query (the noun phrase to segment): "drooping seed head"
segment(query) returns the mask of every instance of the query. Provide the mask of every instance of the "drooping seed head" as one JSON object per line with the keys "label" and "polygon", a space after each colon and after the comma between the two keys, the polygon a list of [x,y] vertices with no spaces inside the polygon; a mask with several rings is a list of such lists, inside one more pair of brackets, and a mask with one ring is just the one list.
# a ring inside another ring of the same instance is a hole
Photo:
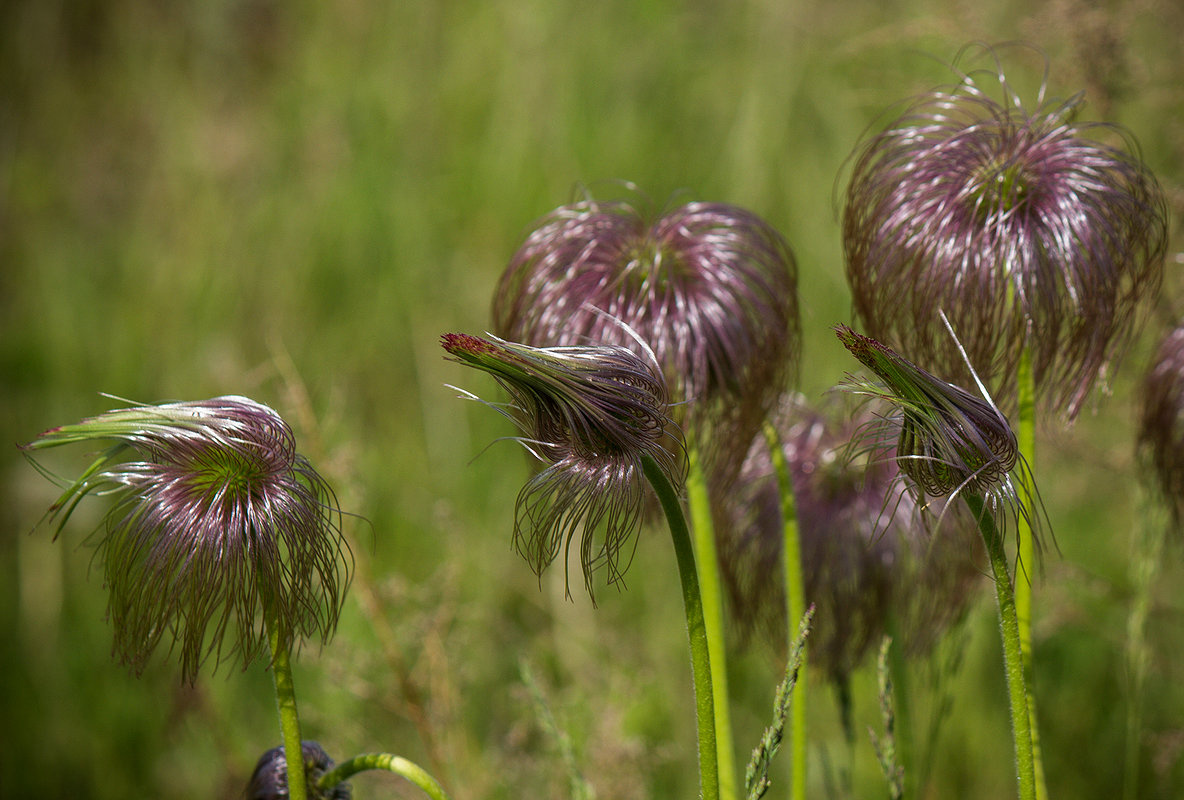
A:
{"label": "drooping seed head", "polygon": [[201,664],[212,655],[216,663],[237,653],[244,666],[269,652],[265,618],[289,650],[300,638],[318,635],[326,642],[335,630],[353,561],[341,532],[340,511],[331,488],[296,449],[291,430],[274,410],[245,397],[227,396],[205,401],[135,406],[49,430],[24,447],[27,453],[80,441],[108,446],[79,478],[69,482],[48,516],[59,518],[59,533],[79,501],[89,494],[111,495],[114,502],[104,518],[98,541],[118,657],[138,674],[163,638],[179,649],[183,679],[192,683]]}
{"label": "drooping seed head", "polygon": [[[973,596],[972,585],[979,572],[981,548],[974,522],[960,503],[943,512],[940,500],[924,506],[904,487],[889,448],[874,448],[854,458],[851,451],[861,448],[860,433],[876,419],[869,406],[853,409],[850,403],[835,403],[821,411],[808,407],[802,400],[787,400],[773,416],[783,454],[792,477],[806,603],[816,607],[810,643],[810,662],[834,678],[850,674],[887,631],[889,617],[895,617],[902,646],[912,653],[925,652],[962,613]],[[744,634],[759,634],[778,644],[785,640],[786,619],[783,559],[783,529],[778,482],[765,436],[755,438],[720,523],[720,561],[734,613]],[[931,516],[943,515],[939,536],[934,534]]]}
{"label": "drooping seed head", "polygon": [[516,547],[538,575],[581,533],[580,549],[585,581],[591,595],[593,571],[603,566],[611,583],[622,577],[631,557],[630,542],[640,524],[644,494],[642,460],[650,457],[677,485],[681,461],[674,454],[681,446],[668,412],[666,386],[659,369],[625,347],[613,345],[538,348],[489,337],[450,333],[442,336],[442,346],[455,361],[490,373],[507,392],[512,402],[502,410],[522,432],[521,442],[544,466],[530,479],[516,501],[514,540]]}
{"label": "drooping seed head", "polygon": [[1030,349],[1037,388],[1047,405],[1074,419],[1091,389],[1128,344],[1143,305],[1160,290],[1167,237],[1167,213],[1163,191],[1140,157],[1132,135],[1117,126],[1074,121],[1079,98],[1062,103],[1044,102],[1042,90],[1035,109],[1026,109],[998,66],[961,76],[959,83],[922,95],[884,129],[859,144],[843,213],[843,235],[848,277],[858,318],[870,335],[899,344],[917,363],[966,385],[971,379],[963,361],[936,320],[942,308],[961,335],[975,369],[1005,406],[1014,405],[1017,369],[1024,349]]}
{"label": "drooping seed head", "polygon": [[[282,745],[265,752],[259,759],[246,790],[246,800],[286,800],[289,796],[285,750]],[[316,785],[319,778],[333,768],[334,763],[319,743],[307,740],[302,743],[302,754],[307,778],[306,782],[310,800],[350,800],[352,792],[349,782],[341,782],[327,790],[320,790]]]}
{"label": "drooping seed head", "polygon": [[839,339],[857,359],[887,384],[888,392],[883,395],[902,410],[902,416],[897,458],[901,470],[930,496],[945,496],[965,489],[976,494],[986,493],[1007,478],[1019,458],[1018,442],[1005,417],[990,403],[934,376],[913,364],[882,343],[841,325],[835,329]]}

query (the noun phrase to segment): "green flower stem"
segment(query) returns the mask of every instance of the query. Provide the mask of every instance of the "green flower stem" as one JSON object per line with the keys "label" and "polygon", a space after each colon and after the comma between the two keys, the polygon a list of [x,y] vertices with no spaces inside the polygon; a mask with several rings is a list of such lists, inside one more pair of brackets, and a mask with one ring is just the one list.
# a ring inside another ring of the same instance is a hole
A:
{"label": "green flower stem", "polygon": [[448,795],[436,780],[420,766],[402,757],[386,753],[370,753],[356,756],[338,765],[333,769],[321,776],[317,783],[318,788],[326,791],[360,772],[371,770],[384,770],[401,776],[422,790],[433,800],[448,800]]}
{"label": "green flower stem", "polygon": [[288,648],[283,645],[278,622],[269,607],[265,612],[272,659],[272,670],[287,771],[288,795],[291,800],[307,800],[306,779],[302,748],[302,740],[293,679]]}
{"label": "green flower stem", "polygon": [[[787,610],[787,642],[793,642],[798,633],[794,626],[802,619],[805,612],[805,592],[801,566],[801,549],[792,476],[787,464],[777,430],[771,423],[766,421],[764,431],[770,450],[771,460],[778,482],[783,530],[783,563]],[[806,766],[807,682],[804,678],[807,660],[807,649],[803,647],[800,657],[799,670],[803,677],[794,684],[791,709],[791,753],[792,773],[789,797],[793,800],[804,800],[806,793]]]}
{"label": "green flower stem", "polygon": [[687,497],[696,554],[708,649],[710,656],[720,792],[721,800],[735,800],[737,794],[736,771],[729,703],[728,680],[722,592],[710,500],[699,452],[693,441],[688,445],[689,471],[687,482]]}
{"label": "green flower stem", "polygon": [[1006,678],[1009,695],[1019,793],[1020,800],[1036,800],[1035,775],[1031,722],[1015,597],[1009,572],[1003,538],[981,496],[963,492],[962,497],[976,518],[986,547],[995,581]]}
{"label": "green flower stem", "polygon": [[1146,623],[1151,607],[1153,589],[1162,561],[1166,527],[1160,520],[1151,519],[1151,504],[1145,492],[1140,492],[1141,523],[1135,534],[1134,550],[1128,569],[1133,591],[1133,599],[1127,621],[1126,653],[1127,673],[1127,708],[1123,799],[1134,800],[1138,796],[1140,747],[1146,678],[1152,654],[1147,638]]}
{"label": "green flower stem", "polygon": [[[1029,468],[1020,471],[1021,491],[1027,497],[1035,497],[1032,477],[1035,467],[1035,385],[1031,349],[1026,346],[1021,355],[1017,374],[1018,400],[1016,433],[1020,455]],[[1018,558],[1021,569],[1028,570],[1029,580],[1016,580],[1015,591],[1021,649],[1028,685],[1032,682],[1033,659],[1031,642],[1032,596],[1031,572],[1035,563],[1035,541],[1029,521],[1023,514],[1017,519]],[[1036,703],[1029,688],[1028,706],[1031,725],[1037,800],[1047,800],[1048,794],[1042,761]]]}
{"label": "green flower stem", "polygon": [[687,623],[695,698],[698,735],[698,753],[700,773],[700,797],[704,800],[719,800],[719,777],[710,653],[708,644],[701,596],[691,536],[676,492],[658,464],[649,455],[642,458],[643,471],[659,499],[668,522],[680,575]]}

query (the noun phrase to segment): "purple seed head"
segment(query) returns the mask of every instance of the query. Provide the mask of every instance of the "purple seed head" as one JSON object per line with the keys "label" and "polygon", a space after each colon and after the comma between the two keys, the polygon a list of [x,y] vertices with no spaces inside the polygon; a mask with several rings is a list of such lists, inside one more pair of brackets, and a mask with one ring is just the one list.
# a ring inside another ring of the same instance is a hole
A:
{"label": "purple seed head", "polygon": [[726,204],[693,202],[654,216],[626,201],[598,202],[591,199],[558,208],[539,221],[514,255],[500,281],[493,305],[494,330],[499,336],[537,346],[615,344],[642,352],[634,333],[654,352],[677,403],[674,414],[685,430],[710,451],[704,455],[721,474],[735,470],[744,454],[733,443],[749,440],[795,370],[799,346],[796,263],[788,244],[774,228],[752,212]]}
{"label": "purple seed head", "polygon": [[1060,104],[1039,99],[1034,108],[1025,107],[996,62],[993,68],[960,75],[959,83],[921,95],[881,131],[864,139],[856,150],[842,221],[847,273],[857,317],[871,336],[898,344],[920,364],[959,383],[969,384],[969,371],[937,320],[943,310],[959,333],[975,369],[1006,408],[1014,406],[1017,369],[1025,347],[1030,350],[1037,388],[1046,406],[1074,419],[1088,394],[1127,346],[1141,311],[1160,289],[1167,238],[1167,213],[1164,195],[1128,131],[1113,125],[1077,122],[1078,98]]}
{"label": "purple seed head", "polygon": [[1179,324],[1162,341],[1149,368],[1144,377],[1141,388],[1141,407],[1138,437],[1138,449],[1161,497],[1171,513],[1173,525],[1178,529],[1184,524],[1184,324]]}
{"label": "purple seed head", "polygon": [[[933,507],[927,508],[903,484],[890,448],[874,448],[851,457],[865,426],[877,421],[870,407],[834,402],[818,410],[799,400],[787,400],[773,416],[783,454],[792,476],[804,581],[805,602],[816,607],[810,642],[811,662],[830,676],[840,677],[853,671],[888,630],[889,617],[895,615],[904,648],[915,654],[927,650],[953,621],[959,619],[973,595],[971,588],[980,570],[981,547],[973,519],[959,503],[950,505],[937,532],[932,527]],[[786,630],[782,523],[778,482],[764,435],[753,440],[738,483],[720,519],[720,560],[733,611],[744,635],[757,635],[783,646]]]}
{"label": "purple seed head", "polygon": [[107,448],[81,477],[71,481],[48,515],[59,519],[59,532],[80,500],[88,494],[108,495],[113,499],[97,539],[118,656],[138,674],[162,639],[179,651],[183,678],[191,683],[204,660],[238,657],[244,666],[270,653],[265,618],[289,650],[299,639],[318,635],[324,643],[334,632],[349,581],[353,558],[341,532],[339,507],[332,489],[296,449],[291,429],[274,410],[245,397],[229,396],[203,401],[138,406],[114,411],[47,431],[25,447],[26,453],[76,442],[107,444]]}
{"label": "purple seed head", "polygon": [[453,360],[490,373],[510,396],[509,406],[499,407],[523,433],[519,440],[543,465],[521,490],[516,503],[514,539],[516,547],[538,575],[570,546],[578,532],[584,579],[591,595],[593,573],[600,567],[607,571],[609,584],[621,579],[629,563],[644,501],[643,459],[651,458],[675,485],[681,484],[681,440],[669,413],[665,380],[656,365],[622,346],[611,345],[538,348],[489,337],[445,333],[441,343]]}

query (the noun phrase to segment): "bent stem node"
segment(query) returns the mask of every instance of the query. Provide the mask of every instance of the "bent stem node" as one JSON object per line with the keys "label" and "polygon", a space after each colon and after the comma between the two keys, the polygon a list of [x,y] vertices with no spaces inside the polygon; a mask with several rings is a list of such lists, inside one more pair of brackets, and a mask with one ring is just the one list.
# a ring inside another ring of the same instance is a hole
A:
{"label": "bent stem node", "polygon": [[449,796],[437,781],[420,766],[402,757],[386,753],[369,753],[356,756],[338,765],[319,779],[317,785],[320,790],[327,790],[348,779],[357,773],[370,770],[384,770],[401,776],[422,790],[433,800],[449,800]]}

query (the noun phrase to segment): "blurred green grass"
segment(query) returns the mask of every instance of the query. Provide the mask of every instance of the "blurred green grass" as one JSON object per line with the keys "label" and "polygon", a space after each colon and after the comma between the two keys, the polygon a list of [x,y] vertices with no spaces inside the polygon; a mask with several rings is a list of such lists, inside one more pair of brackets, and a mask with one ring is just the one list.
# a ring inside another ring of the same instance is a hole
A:
{"label": "blurred green grass", "polygon": [[[1049,55],[1053,95],[1087,89],[1088,112],[1129,125],[1170,194],[1178,231],[1184,170],[1184,8],[1155,0],[949,3],[930,0],[812,2],[424,2],[224,0],[180,6],[136,0],[4,3],[0,15],[0,429],[10,444],[111,406],[99,391],[143,401],[244,393],[277,407],[358,521],[350,526],[360,571],[337,638],[322,652],[303,652],[297,671],[307,735],[337,756],[388,748],[439,772],[459,798],[563,795],[566,783],[519,679],[518,659],[529,658],[599,797],[694,797],[694,742],[685,645],[671,553],[663,535],[644,534],[624,592],[565,602],[558,569],[538,582],[509,548],[512,503],[527,466],[511,444],[485,445],[508,432],[496,414],[456,400],[445,382],[490,389],[440,358],[439,333],[484,330],[494,282],[531,222],[588,183],[630,180],[660,204],[676,193],[749,207],[783,230],[799,257],[804,359],[798,388],[815,398],[852,368],[829,328],[850,318],[836,217],[845,159],[861,133],[896,102],[948,78],[946,64],[966,42],[1025,39]],[[99,511],[77,516],[57,544],[35,525],[54,494],[13,448],[0,459],[0,715],[0,797],[238,797],[257,756],[279,739],[267,673],[230,666],[186,689],[166,662],[135,680],[110,659],[103,590],[84,540]],[[1114,379],[1114,394],[1070,432],[1046,425],[1037,472],[1061,550],[1047,556],[1038,590],[1037,682],[1048,773],[1055,797],[1114,797],[1121,791],[1125,623],[1132,593],[1126,568],[1138,505],[1131,446],[1131,387],[1155,338],[1178,312],[1179,234],[1169,254],[1168,296]],[[1012,793],[1010,746],[992,607],[986,594],[959,635],[964,662],[956,674],[918,665],[924,710],[946,685],[954,701],[929,764],[931,797],[994,798]],[[1141,797],[1184,795],[1184,694],[1180,548],[1172,547],[1156,587]],[[876,720],[874,675],[859,673],[855,685],[858,745],[848,754],[825,683],[813,680],[810,796],[828,796],[826,776],[848,772],[857,797],[883,796],[883,783],[862,731]],[[736,657],[734,694],[741,763],[765,722],[778,668],[760,649]],[[359,778],[358,796],[414,796],[391,777]],[[1039,81],[1037,63],[1020,80]]]}

